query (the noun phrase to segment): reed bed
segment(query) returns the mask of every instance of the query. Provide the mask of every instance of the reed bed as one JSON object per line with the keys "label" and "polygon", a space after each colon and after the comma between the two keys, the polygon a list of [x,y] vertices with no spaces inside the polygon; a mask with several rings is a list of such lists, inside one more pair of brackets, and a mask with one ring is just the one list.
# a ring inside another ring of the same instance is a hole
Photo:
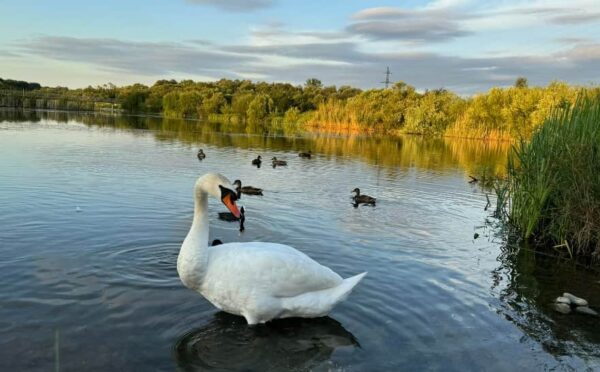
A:
{"label": "reed bed", "polygon": [[507,218],[524,239],[531,240],[540,245],[551,246],[558,250],[566,250],[572,256],[590,256],[596,259],[600,258],[600,96],[581,95],[572,107],[555,109],[539,129],[534,133],[529,142],[522,140],[515,145],[508,159],[508,176],[506,186],[497,188],[505,194],[501,195],[503,200],[510,200]]}

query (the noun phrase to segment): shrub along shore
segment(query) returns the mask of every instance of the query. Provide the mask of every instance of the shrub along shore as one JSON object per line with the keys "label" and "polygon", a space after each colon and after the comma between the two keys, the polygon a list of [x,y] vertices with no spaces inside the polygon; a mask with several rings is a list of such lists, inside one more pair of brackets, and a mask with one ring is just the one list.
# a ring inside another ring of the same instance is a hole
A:
{"label": "shrub along shore", "polygon": [[0,106],[40,109],[91,110],[115,109],[133,113],[161,114],[167,117],[190,118],[219,121],[244,122],[266,126],[273,125],[295,126],[301,129],[336,132],[400,134],[405,133],[436,136],[505,140],[529,138],[555,107],[567,108],[574,104],[578,95],[600,96],[600,88],[575,86],[560,82],[554,82],[545,87],[529,87],[525,78],[519,78],[512,87],[491,89],[486,93],[463,97],[444,89],[417,92],[415,88],[403,82],[398,82],[388,89],[362,90],[348,86],[324,86],[318,79],[309,79],[302,87],[284,83],[272,83],[222,79],[215,82],[160,80],[150,87],[141,84],[119,87],[111,84],[81,89],[71,89],[60,87],[42,87],[36,83],[0,79]]}

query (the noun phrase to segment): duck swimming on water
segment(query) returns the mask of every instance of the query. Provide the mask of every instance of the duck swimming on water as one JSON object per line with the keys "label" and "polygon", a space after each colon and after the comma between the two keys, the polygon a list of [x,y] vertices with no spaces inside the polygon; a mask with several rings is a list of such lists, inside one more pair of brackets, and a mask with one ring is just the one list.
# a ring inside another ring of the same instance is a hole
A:
{"label": "duck swimming on water", "polygon": [[263,195],[262,190],[263,192],[263,189],[254,187],[252,186],[243,186],[242,188],[242,182],[238,179],[233,182],[234,187],[235,185],[236,187],[236,191],[238,191],[238,200],[240,197],[240,193],[246,194],[249,195],[258,195],[262,196]]}
{"label": "duck swimming on water", "polygon": [[259,154],[257,158],[252,160],[252,165],[254,165],[258,167],[259,168],[260,168],[262,160],[261,161],[261,157]]}
{"label": "duck swimming on water", "polygon": [[366,195],[362,195],[360,194],[360,190],[358,187],[351,191],[356,194],[352,198],[356,206],[359,204],[364,204],[375,205],[376,203],[376,198]]}
{"label": "duck swimming on water", "polygon": [[245,221],[245,210],[243,206],[240,209],[240,216],[236,217],[233,213],[229,212],[219,212],[218,214],[218,218],[223,221],[230,222],[234,222],[239,221],[239,231],[244,231],[245,229],[244,223]]}
{"label": "duck swimming on water", "polygon": [[203,149],[199,149],[198,154],[197,152],[197,156],[199,160],[203,160],[206,156],[204,152],[203,153]]}
{"label": "duck swimming on water", "polygon": [[312,155],[312,153],[310,149],[308,152],[301,152],[297,155],[299,155],[299,157],[304,158],[308,158],[310,159]]}
{"label": "duck swimming on water", "polygon": [[287,161],[279,160],[275,157],[273,157],[272,160],[273,167],[280,166],[287,166]]}

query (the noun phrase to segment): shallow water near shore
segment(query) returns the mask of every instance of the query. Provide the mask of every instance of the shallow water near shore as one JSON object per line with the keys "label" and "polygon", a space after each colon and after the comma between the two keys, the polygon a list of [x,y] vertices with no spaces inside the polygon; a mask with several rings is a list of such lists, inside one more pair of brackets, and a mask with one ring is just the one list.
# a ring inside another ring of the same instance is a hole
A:
{"label": "shallow water near shore", "polygon": [[[39,112],[0,111],[0,284],[0,370],[138,370],[314,370],[318,371],[413,370],[478,370],[600,369],[600,319],[582,314],[559,314],[552,310],[552,300],[566,291],[587,299],[596,311],[600,305],[600,276],[595,272],[523,248],[517,255],[494,228],[490,210],[485,211],[486,191],[468,182],[468,175],[502,172],[509,144],[414,137],[348,137],[317,135],[178,120]],[[249,328],[241,318],[219,312],[204,299],[181,284],[176,271],[178,249],[189,228],[193,211],[192,188],[196,177],[211,170],[265,190],[262,197],[244,196],[240,202],[246,208],[246,230],[240,234],[236,224],[216,220],[223,206],[211,200],[211,237],[225,241],[268,241],[290,244],[346,277],[365,271],[369,273],[345,302],[325,318],[284,320]],[[355,187],[377,198],[377,206],[352,207],[349,193]],[[288,167],[251,167],[251,160],[258,156],[288,160]],[[297,152],[313,150],[313,159],[299,159]],[[195,156],[199,147],[208,155],[201,163]]]}

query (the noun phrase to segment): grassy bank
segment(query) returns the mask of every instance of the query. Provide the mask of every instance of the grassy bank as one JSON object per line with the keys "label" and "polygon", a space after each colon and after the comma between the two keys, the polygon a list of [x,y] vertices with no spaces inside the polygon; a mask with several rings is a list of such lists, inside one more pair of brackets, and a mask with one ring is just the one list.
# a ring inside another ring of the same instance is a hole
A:
{"label": "grassy bank", "polygon": [[508,202],[506,217],[522,238],[541,246],[549,247],[566,252],[572,256],[592,257],[597,260],[600,256],[600,95],[593,96],[582,94],[572,107],[556,108],[532,136],[530,141],[520,141],[509,156],[507,182],[500,187],[501,198]]}

